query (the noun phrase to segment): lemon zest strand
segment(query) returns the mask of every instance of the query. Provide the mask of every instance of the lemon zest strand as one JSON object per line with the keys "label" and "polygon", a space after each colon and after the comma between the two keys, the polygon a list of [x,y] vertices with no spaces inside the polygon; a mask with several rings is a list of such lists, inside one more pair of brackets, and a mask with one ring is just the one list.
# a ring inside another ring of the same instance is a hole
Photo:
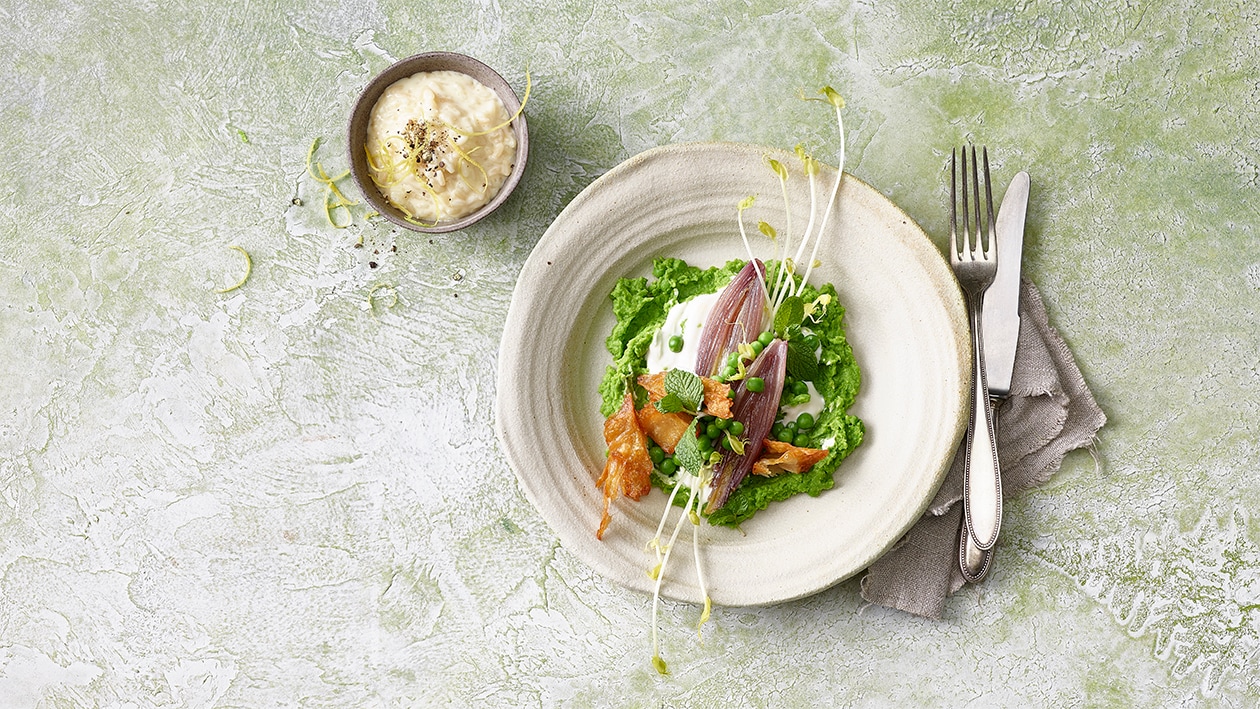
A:
{"label": "lemon zest strand", "polygon": [[[441,219],[441,201],[435,191],[427,188],[425,181],[415,174],[412,164],[407,155],[405,145],[398,150],[402,155],[395,159],[389,160],[395,154],[390,148],[390,143],[395,140],[404,141],[400,136],[389,136],[384,140],[378,141],[379,153],[374,156],[370,148],[365,147],[372,170],[369,175],[374,184],[382,191],[399,183],[403,178],[399,177],[400,167],[418,177],[418,185],[421,192],[429,197],[433,203],[435,218],[431,223],[419,219],[407,208],[390,200],[390,204],[402,212],[406,221],[427,228],[435,227]],[[378,179],[376,172],[388,173]],[[385,159],[389,161],[388,166],[384,164]]]}
{"label": "lemon zest strand", "polygon": [[449,145],[463,161],[472,165],[481,173],[482,179],[482,187],[479,189],[475,186],[467,181],[463,170],[459,170],[459,176],[461,181],[471,190],[481,195],[485,193],[489,180],[487,172],[481,164],[471,158],[471,154],[482,146],[477,146],[472,150],[467,152],[463,151],[459,146],[453,142]]}
{"label": "lemon zest strand", "polygon": [[397,305],[399,301],[397,290],[392,284],[383,283],[379,283],[370,290],[368,294],[368,304],[370,309],[374,312],[376,311],[376,305],[378,301],[376,295],[379,291],[388,290],[391,299],[387,305],[382,305],[386,309],[391,309]]}
{"label": "lemon zest strand", "polygon": [[530,72],[526,70],[526,88],[521,102],[516,110],[508,120],[497,125],[492,128],[478,132],[465,132],[453,126],[447,125],[447,127],[462,135],[469,137],[476,137],[492,133],[511,124],[515,120],[522,114],[529,99],[532,89],[532,80]]}
{"label": "lemon zest strand", "polygon": [[[314,154],[323,139],[316,136],[308,150],[306,161],[306,171],[311,178],[325,186],[324,205],[325,216],[331,226],[338,229],[345,228],[353,223],[353,216],[349,207],[359,204],[344,195],[336,183],[346,178],[350,174],[348,170],[334,177],[329,175],[321,164],[314,160]],[[347,219],[344,223],[339,223],[334,216],[334,212],[339,209],[344,209]]]}
{"label": "lemon zest strand", "polygon": [[238,251],[245,258],[245,269],[243,274],[235,284],[225,288],[218,289],[214,292],[222,294],[233,291],[241,287],[248,279],[252,271],[252,260],[248,252],[243,248],[238,245],[232,245],[228,248]]}

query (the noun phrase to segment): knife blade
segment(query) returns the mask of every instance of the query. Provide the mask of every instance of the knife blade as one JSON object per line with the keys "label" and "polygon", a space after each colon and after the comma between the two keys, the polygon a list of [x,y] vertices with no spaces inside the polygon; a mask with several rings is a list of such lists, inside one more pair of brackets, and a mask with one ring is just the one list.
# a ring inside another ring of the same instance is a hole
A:
{"label": "knife blade", "polygon": [[[998,270],[993,283],[986,292],[982,314],[984,336],[983,347],[989,396],[995,401],[1009,397],[1020,326],[1019,298],[1024,229],[1030,189],[1030,179],[1027,172],[1020,172],[1013,179],[1005,194],[996,219],[996,246]],[[981,582],[990,570],[994,548],[981,550],[972,536],[964,519],[960,530],[959,561],[964,578],[971,583]],[[998,424],[996,405],[994,411],[994,427]]]}
{"label": "knife blade", "polygon": [[1019,304],[1020,278],[1026,212],[1030,189],[1030,179],[1027,172],[1020,172],[1014,177],[1003,198],[996,221],[998,268],[994,281],[985,294],[983,311],[984,355],[989,393],[992,398],[1004,399],[1009,395],[1020,326]]}

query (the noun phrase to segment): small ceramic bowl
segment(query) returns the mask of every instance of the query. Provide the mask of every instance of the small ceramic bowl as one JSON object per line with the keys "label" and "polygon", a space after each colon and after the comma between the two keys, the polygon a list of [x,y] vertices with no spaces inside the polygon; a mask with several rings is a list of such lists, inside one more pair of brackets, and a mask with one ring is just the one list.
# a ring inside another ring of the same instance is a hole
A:
{"label": "small ceramic bowl", "polygon": [[470,214],[448,221],[440,221],[432,226],[424,226],[408,220],[403,212],[386,200],[370,177],[365,149],[367,129],[372,109],[386,89],[395,82],[420,72],[449,70],[466,74],[495,92],[502,102],[509,116],[515,114],[520,107],[520,101],[508,83],[486,64],[462,54],[447,52],[431,52],[411,56],[392,65],[372,80],[361,93],[352,110],[349,123],[348,144],[351,172],[364,197],[379,213],[392,222],[408,229],[430,233],[450,232],[469,226],[490,214],[506,200],[519,182],[525,169],[528,152],[528,133],[524,112],[511,121],[517,143],[514,167],[496,194],[489,202]]}

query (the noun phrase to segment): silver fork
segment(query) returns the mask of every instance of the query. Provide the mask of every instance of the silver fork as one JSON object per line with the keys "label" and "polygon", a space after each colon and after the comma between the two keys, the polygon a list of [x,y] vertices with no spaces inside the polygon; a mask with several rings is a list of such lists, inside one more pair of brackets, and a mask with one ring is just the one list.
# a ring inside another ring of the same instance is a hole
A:
{"label": "silver fork", "polygon": [[[988,570],[987,558],[977,574],[968,560],[968,554],[988,553],[996,543],[1001,522],[1002,508],[1001,480],[983,354],[982,312],[984,295],[997,272],[996,233],[987,147],[983,149],[987,214],[981,211],[977,152],[972,145],[970,178],[975,196],[975,211],[969,210],[967,148],[962,149],[962,187],[961,194],[963,225],[961,249],[958,238],[957,150],[951,155],[951,264],[959,283],[967,295],[973,338],[973,372],[972,403],[966,444],[964,496],[965,533],[969,536],[960,546],[960,562],[965,577],[970,581],[979,580]],[[986,244],[982,244],[982,233],[987,235]],[[974,245],[971,237],[974,224]]]}

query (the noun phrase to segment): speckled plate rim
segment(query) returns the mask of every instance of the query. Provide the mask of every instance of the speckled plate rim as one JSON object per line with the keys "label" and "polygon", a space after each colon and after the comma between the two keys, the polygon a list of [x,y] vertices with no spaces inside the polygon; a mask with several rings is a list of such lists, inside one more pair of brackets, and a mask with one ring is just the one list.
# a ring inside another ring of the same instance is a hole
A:
{"label": "speckled plate rim", "polygon": [[[799,173],[799,161],[787,151],[733,143],[696,143],[659,147],[629,159],[592,183],[562,211],[527,258],[510,303],[499,353],[495,427],[505,455],[526,495],[569,550],[607,578],[628,588],[650,593],[654,584],[646,572],[656,563],[645,545],[653,535],[666,499],[657,489],[640,501],[614,502],[612,523],[601,542],[594,537],[604,501],[594,484],[605,461],[597,385],[611,359],[603,344],[614,320],[608,295],[618,277],[649,275],[653,256],[677,256],[702,266],[745,256],[735,225],[736,203],[750,193],[760,197],[745,219],[764,219],[783,228],[784,212],[778,181],[764,163],[772,156]],[[852,411],[867,423],[866,441],[838,468],[835,487],[817,497],[797,496],[760,513],[737,530],[701,525],[701,563],[712,602],[727,606],[765,605],[807,596],[855,575],[888,550],[920,517],[942,481],[965,430],[971,358],[965,304],[947,263],[923,231],[899,208],[867,184],[847,175],[838,196],[838,207],[824,234],[816,280],[833,282],[846,309],[847,333],[863,372],[862,390]],[[698,603],[703,600],[690,543],[677,544],[662,592],[666,597]],[[808,210],[808,190],[799,176],[788,191],[798,225]],[[822,185],[835,180],[834,169],[823,169]]]}

